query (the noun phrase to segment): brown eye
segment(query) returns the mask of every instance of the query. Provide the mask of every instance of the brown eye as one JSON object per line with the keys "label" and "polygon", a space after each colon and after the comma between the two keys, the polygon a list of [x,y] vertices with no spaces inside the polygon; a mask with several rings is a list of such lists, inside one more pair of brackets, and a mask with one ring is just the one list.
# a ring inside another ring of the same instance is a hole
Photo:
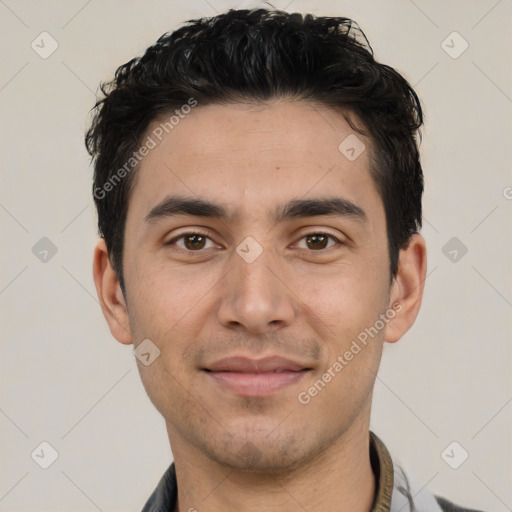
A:
{"label": "brown eye", "polygon": [[327,236],[319,234],[313,234],[315,235],[310,235],[306,237],[306,242],[309,248],[318,249],[323,249],[327,246],[328,238]]}
{"label": "brown eye", "polygon": [[191,234],[193,235],[188,235],[184,237],[184,243],[187,249],[194,250],[205,248],[204,247],[206,241],[206,237],[196,234]]}
{"label": "brown eye", "polygon": [[172,245],[176,244],[180,249],[186,250],[192,252],[198,252],[205,248],[206,244],[208,241],[212,242],[210,238],[204,234],[200,233],[188,232],[190,233],[185,233],[169,241],[166,245]]}
{"label": "brown eye", "polygon": [[315,251],[319,251],[327,248],[328,246],[329,240],[333,240],[338,243],[341,243],[338,239],[331,235],[324,233],[312,233],[302,237],[301,241],[304,240],[305,242],[306,248]]}

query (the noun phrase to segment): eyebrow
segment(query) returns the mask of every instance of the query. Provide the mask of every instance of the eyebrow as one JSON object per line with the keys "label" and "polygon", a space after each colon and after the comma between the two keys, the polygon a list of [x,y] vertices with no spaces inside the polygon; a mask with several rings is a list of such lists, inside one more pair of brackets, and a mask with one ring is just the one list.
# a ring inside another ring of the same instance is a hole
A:
{"label": "eyebrow", "polygon": [[[337,216],[352,217],[363,222],[367,222],[367,216],[364,210],[349,200],[338,197],[328,197],[328,198],[294,199],[285,204],[276,207],[271,218],[274,224],[293,219],[316,216]],[[225,205],[202,199],[176,195],[167,197],[151,209],[144,219],[145,223],[154,223],[160,220],[179,215],[186,215],[207,218],[214,218],[229,222],[236,221],[240,217],[238,213],[232,211]]]}

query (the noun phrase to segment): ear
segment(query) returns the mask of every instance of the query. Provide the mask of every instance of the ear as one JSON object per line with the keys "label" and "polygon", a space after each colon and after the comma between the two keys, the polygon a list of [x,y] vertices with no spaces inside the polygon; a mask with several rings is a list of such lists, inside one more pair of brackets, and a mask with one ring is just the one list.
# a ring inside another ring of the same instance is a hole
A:
{"label": "ear", "polygon": [[121,343],[126,344],[132,344],[133,342],[130,329],[128,311],[116,273],[111,265],[105,241],[102,237],[97,243],[94,252],[93,271],[93,275],[97,293],[103,313],[113,336]]}
{"label": "ear", "polygon": [[408,247],[399,251],[398,271],[393,280],[390,291],[389,308],[393,309],[396,313],[392,320],[390,320],[386,327],[384,341],[391,343],[396,342],[410,329],[417,317],[422,301],[427,264],[426,255],[426,244],[424,239],[420,234],[415,234],[411,237]]}

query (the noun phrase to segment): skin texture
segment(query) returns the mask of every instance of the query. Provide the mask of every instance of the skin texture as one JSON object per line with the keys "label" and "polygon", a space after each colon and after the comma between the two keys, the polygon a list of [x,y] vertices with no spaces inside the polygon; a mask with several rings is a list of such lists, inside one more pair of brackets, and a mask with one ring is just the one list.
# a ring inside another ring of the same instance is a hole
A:
{"label": "skin texture", "polygon": [[[425,241],[415,234],[406,250],[401,250],[398,274],[391,280],[384,206],[369,172],[371,140],[357,134],[367,149],[354,161],[349,161],[337,148],[353,131],[341,114],[319,104],[285,100],[259,105],[199,105],[142,160],[128,208],[123,261],[127,295],[127,305],[101,239],[94,254],[94,278],[102,309],[114,337],[121,343],[138,345],[148,338],[160,349],[160,356],[148,367],[136,361],[148,396],[165,419],[177,470],[180,510],[295,511],[369,511],[373,502],[375,483],[369,460],[369,424],[372,392],[384,342],[395,342],[412,326],[420,307],[426,270]],[[284,356],[310,369],[300,380],[268,396],[240,396],[220,386],[203,369],[218,360],[235,354],[258,359],[270,355]],[[341,197],[365,211],[365,220],[349,215],[303,217],[276,223],[271,218],[276,207],[293,199]],[[146,222],[143,218],[170,193],[221,203],[239,216],[225,220],[182,215]],[[298,400],[299,393],[308,390],[349,348],[360,333],[374,324],[397,302],[401,310],[305,405]],[[235,249],[250,235],[263,250],[257,259],[248,264]],[[209,231],[209,238],[188,243],[180,234]],[[315,245],[310,237],[320,232],[334,237]]]}

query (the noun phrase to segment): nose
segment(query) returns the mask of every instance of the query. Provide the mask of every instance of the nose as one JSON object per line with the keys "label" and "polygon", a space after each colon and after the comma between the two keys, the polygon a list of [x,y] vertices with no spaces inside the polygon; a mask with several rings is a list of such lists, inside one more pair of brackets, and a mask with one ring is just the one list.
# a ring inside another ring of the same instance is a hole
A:
{"label": "nose", "polygon": [[250,334],[259,335],[275,331],[292,324],[296,313],[295,303],[297,299],[293,292],[293,284],[288,282],[287,276],[274,253],[270,248],[264,248],[262,253],[253,261],[246,260],[237,253],[233,252],[231,270],[221,282],[219,291],[221,295],[220,304],[217,313],[219,322],[225,327],[238,330]]}

